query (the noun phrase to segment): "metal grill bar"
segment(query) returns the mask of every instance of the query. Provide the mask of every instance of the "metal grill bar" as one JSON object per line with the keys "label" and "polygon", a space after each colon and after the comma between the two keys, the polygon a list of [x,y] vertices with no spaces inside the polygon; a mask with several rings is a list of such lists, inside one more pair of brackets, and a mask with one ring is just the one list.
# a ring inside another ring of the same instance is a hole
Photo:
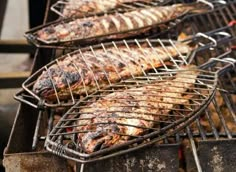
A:
{"label": "metal grill bar", "polygon": [[[163,5],[167,4],[172,1],[170,0],[161,1],[159,0],[153,0],[155,1],[144,2],[140,2],[124,3],[120,4],[114,9],[109,9],[108,11],[95,13],[96,12],[87,12],[83,15],[77,17],[85,17],[99,15],[106,13],[104,14],[118,13],[116,12],[122,13],[137,9],[142,8],[147,8],[153,6]],[[68,3],[68,1],[57,1],[56,3],[51,6],[51,10],[57,14],[62,17],[66,17],[63,13],[63,9]]]}
{"label": "metal grill bar", "polygon": [[226,124],[221,112],[218,106],[217,105],[216,101],[217,100],[213,99],[212,102],[215,107],[218,114],[221,122],[226,133],[229,139],[232,139],[232,137]]}
{"label": "metal grill bar", "polygon": [[[223,128],[226,135],[230,140],[232,138],[232,133],[231,133],[225,120],[226,120],[220,109],[220,107],[217,102],[216,99],[213,99],[213,104],[217,114],[222,127]],[[229,108],[229,112],[232,117],[232,121],[234,118],[235,111],[234,108],[233,110],[231,105],[235,104],[231,101],[229,101],[230,95],[226,96],[227,93],[220,91],[221,99],[222,97],[224,101],[227,108],[228,110]],[[206,117],[208,118],[209,126],[211,126],[216,139],[219,139],[219,135],[222,133],[219,133],[218,129],[215,128],[213,123],[214,123],[213,121],[208,114],[208,112],[206,112]],[[226,88],[221,84],[222,88]],[[229,76],[229,73],[225,75],[228,76]],[[222,83],[222,81],[218,82],[221,83]],[[201,135],[201,131],[199,131],[200,133]],[[232,78],[229,79],[232,80]],[[206,138],[201,138],[204,139]]]}

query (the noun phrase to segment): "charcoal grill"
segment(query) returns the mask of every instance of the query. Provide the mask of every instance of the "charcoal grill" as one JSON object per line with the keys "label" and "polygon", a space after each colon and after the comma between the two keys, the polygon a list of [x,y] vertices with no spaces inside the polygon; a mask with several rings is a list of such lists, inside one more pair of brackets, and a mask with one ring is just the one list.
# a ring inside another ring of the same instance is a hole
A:
{"label": "charcoal grill", "polygon": [[[149,147],[143,151],[132,154],[128,154],[122,157],[114,158],[96,163],[92,165],[88,164],[83,167],[87,171],[99,171],[100,168],[103,171],[111,171],[111,169],[120,169],[120,171],[130,170],[137,171],[141,168],[145,170],[156,169],[170,171],[176,171],[180,166],[188,171],[213,171],[217,164],[213,164],[212,157],[217,156],[221,159],[217,166],[226,171],[234,171],[236,165],[234,161],[235,157],[234,153],[235,147],[235,131],[230,124],[236,125],[234,120],[236,108],[233,102],[235,98],[233,94],[236,90],[235,83],[230,81],[235,80],[236,72],[232,70],[220,78],[221,88],[230,92],[217,91],[217,97],[213,99],[215,102],[205,113],[205,119],[199,118],[185,132],[177,133],[175,136],[162,139],[160,146]],[[63,159],[43,151],[45,136],[48,132],[43,129],[47,128],[51,129],[54,121],[58,118],[56,114],[61,114],[60,109],[50,111],[46,110],[40,111],[43,113],[38,113],[39,111],[28,105],[21,103],[18,110],[8,145],[5,152],[4,164],[9,171],[13,171],[38,169],[38,171],[56,171],[61,170],[66,171],[68,163]],[[236,9],[236,5],[234,1],[227,1],[230,3],[216,15],[206,15],[190,18],[195,20],[194,25],[202,27],[190,27],[191,33],[205,32],[217,28],[226,26],[230,21],[235,19]],[[197,58],[193,59],[195,64],[201,64],[209,58],[223,54],[233,58],[235,57],[235,52],[231,52],[228,48],[230,44],[234,44],[234,39],[232,43],[228,40],[219,47],[211,51],[203,51],[197,54]],[[32,73],[36,71],[57,56],[58,52],[66,53],[65,50],[58,50],[56,54],[54,50],[38,49],[36,53],[34,65]],[[57,17],[51,13],[48,17],[49,8],[55,1],[49,0],[46,12],[47,21],[53,20]],[[179,145],[183,140],[188,142],[183,153],[177,154],[178,150],[186,146]],[[171,33],[166,36],[172,38],[176,36],[176,27]],[[233,28],[229,28],[231,35],[235,36],[235,32]],[[215,120],[216,117],[223,129],[221,130]],[[222,99],[225,103],[219,103],[218,99]],[[34,134],[35,128],[40,132]],[[80,164],[77,164],[77,169],[80,169]],[[183,21],[186,26],[188,21]],[[31,147],[33,142],[34,149]],[[37,118],[42,114],[41,118]],[[173,158],[173,161],[168,161]]]}

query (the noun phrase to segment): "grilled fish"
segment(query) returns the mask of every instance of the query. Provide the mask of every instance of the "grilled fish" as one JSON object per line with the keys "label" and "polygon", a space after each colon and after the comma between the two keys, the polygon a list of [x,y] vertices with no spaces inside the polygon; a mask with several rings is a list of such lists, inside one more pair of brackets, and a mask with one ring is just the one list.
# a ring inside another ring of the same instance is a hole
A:
{"label": "grilled fish", "polygon": [[73,95],[79,95],[95,91],[110,83],[114,83],[132,76],[136,76],[143,75],[145,71],[163,66],[163,61],[170,59],[170,56],[177,57],[179,53],[186,54],[192,51],[192,48],[187,45],[180,43],[176,43],[176,47],[170,46],[163,47],[145,48],[140,49],[138,48],[132,48],[128,49],[123,47],[119,47],[119,50],[115,48],[108,48],[106,52],[102,49],[98,49],[93,51],[85,51],[81,54],[79,51],[72,53],[56,63],[49,67],[48,70],[43,71],[36,81],[33,87],[33,92],[47,100],[56,100],[56,97],[54,87],[55,86],[58,95],[61,100],[66,99],[71,96],[69,91],[72,90]]}
{"label": "grilled fish", "polygon": [[113,9],[125,3],[142,2],[150,2],[153,0],[70,0],[65,6],[63,10],[63,15],[66,17],[76,17],[74,16],[80,17],[85,15],[88,13],[99,13],[106,12],[111,9]]}
{"label": "grilled fish", "polygon": [[[164,119],[176,105],[186,104],[187,100],[183,98],[183,94],[186,94],[186,90],[190,88],[195,82],[198,72],[194,70],[187,71],[178,73],[173,80],[159,81],[136,88],[131,88],[123,91],[111,93],[100,98],[96,101],[87,105],[83,106],[79,109],[80,116],[77,123],[78,141],[83,150],[87,153],[91,153],[104,148],[123,143],[136,136],[136,137],[144,134],[150,128],[156,127],[159,121],[163,121]],[[188,66],[184,69],[189,69],[194,66]]]}
{"label": "grilled fish", "polygon": [[[45,27],[35,32],[34,34],[38,40],[47,44],[64,42],[92,38],[107,35],[111,36],[106,38],[116,39],[138,34],[143,32],[161,23],[166,22],[179,17],[194,10],[198,7],[195,3],[193,4],[177,4],[170,6],[155,7],[144,9],[139,9],[132,11],[124,13],[119,13],[95,17],[91,17],[80,19],[76,19],[72,21],[67,21],[59,22],[59,24],[56,24]],[[118,36],[114,34],[119,33]],[[124,32],[130,32],[129,34]]]}

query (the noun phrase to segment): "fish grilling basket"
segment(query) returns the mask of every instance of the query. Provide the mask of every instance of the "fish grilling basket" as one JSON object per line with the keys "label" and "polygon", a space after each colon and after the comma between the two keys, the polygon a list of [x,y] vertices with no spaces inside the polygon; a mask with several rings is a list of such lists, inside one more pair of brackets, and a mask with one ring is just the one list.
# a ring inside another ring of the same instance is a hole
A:
{"label": "fish grilling basket", "polygon": [[96,16],[84,18],[72,18],[64,19],[52,22],[42,26],[37,27],[25,33],[27,39],[38,47],[67,47],[67,48],[94,42],[101,41],[127,38],[127,37],[131,38],[132,36],[146,34],[151,30],[158,27],[161,29],[165,25],[164,29],[166,30],[176,26],[177,23],[179,23],[186,18],[196,14],[201,13],[199,14],[210,12],[217,6],[224,6],[225,1],[213,1],[212,3],[202,0],[197,1],[199,2],[191,3],[187,3],[175,4],[167,6],[152,6],[148,8],[142,8],[131,11],[124,13],[117,13],[99,16]]}
{"label": "fish grilling basket", "polygon": [[18,100],[27,103],[34,107],[48,107],[71,106],[73,105],[82,97],[100,90],[107,85],[110,85],[116,82],[120,82],[125,79],[142,75],[146,76],[150,72],[154,72],[158,73],[158,68],[163,67],[167,69],[169,65],[178,67],[179,64],[184,63],[195,54],[194,48],[180,42],[169,40],[162,40],[158,39],[154,40],[136,40],[120,41],[101,44],[80,49],[74,52],[65,55],[53,61],[39,70],[25,81],[23,84],[23,90],[14,97]]}
{"label": "fish grilling basket", "polygon": [[179,131],[191,123],[208,105],[213,97],[217,87],[218,76],[234,67],[236,61],[233,59],[227,59],[230,63],[214,72],[203,70],[211,65],[216,61],[212,58],[209,62],[197,68],[191,65],[184,65],[178,70],[158,73],[150,73],[146,76],[137,77],[132,79],[128,79],[120,83],[112,84],[95,94],[91,94],[86,96],[75,104],[59,121],[51,131],[46,140],[46,146],[48,150],[60,156],[80,162],[85,163],[100,160],[133,151],[156,142]]}
{"label": "fish grilling basket", "polygon": [[191,38],[191,41],[203,36],[209,39],[208,43],[203,46],[196,47],[196,44],[191,46],[184,42],[169,40],[152,39],[119,41],[101,44],[84,48],[78,50],[58,58],[37,71],[22,84],[23,90],[16,94],[15,98],[20,101],[28,104],[36,108],[43,108],[48,107],[53,108],[71,106],[75,104],[78,100],[87,95],[93,93],[98,92],[108,85],[111,85],[129,78],[135,78],[138,76],[146,76],[151,72],[157,73],[164,68],[165,70],[177,68],[182,64],[188,64],[189,62],[194,56],[197,50],[204,48],[202,47],[216,46],[217,41],[211,37],[203,34],[196,34],[196,36]]}

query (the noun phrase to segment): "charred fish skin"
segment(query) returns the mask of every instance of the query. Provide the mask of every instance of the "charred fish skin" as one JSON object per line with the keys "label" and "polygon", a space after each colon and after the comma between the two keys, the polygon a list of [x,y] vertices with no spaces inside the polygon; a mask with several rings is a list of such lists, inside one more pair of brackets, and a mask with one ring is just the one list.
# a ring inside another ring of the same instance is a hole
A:
{"label": "charred fish skin", "polygon": [[[77,131],[82,132],[78,134],[78,142],[86,153],[91,153],[99,150],[126,142],[133,136],[140,136],[144,134],[148,131],[148,128],[153,128],[158,123],[157,121],[163,120],[163,115],[167,115],[175,105],[183,104],[186,100],[181,98],[188,88],[195,83],[198,73],[196,70],[189,70],[189,71],[178,73],[175,79],[159,83],[148,84],[145,86],[129,89],[122,92],[117,92],[111,93],[101,98],[95,102],[84,107],[80,107],[80,116],[77,125]],[[182,69],[192,69],[194,66],[187,66]],[[82,131],[88,131],[87,133],[83,133]]]}
{"label": "charred fish skin", "polygon": [[143,2],[150,2],[153,0],[70,0],[65,6],[63,12],[63,16],[68,17],[80,17],[85,15],[88,13],[92,13],[96,14],[97,13],[103,13],[115,8],[120,5],[124,3]]}
{"label": "charred fish skin", "polygon": [[[143,71],[145,71],[162,66],[162,62],[168,60],[171,56],[175,58],[180,54],[186,54],[192,51],[192,48],[187,45],[180,43],[176,43],[175,47],[171,46],[162,47],[146,48],[141,49],[135,48],[128,49],[123,47],[118,50],[114,48],[107,49],[107,51],[100,49],[93,51],[87,51],[83,52],[83,56],[79,53],[74,53],[68,56],[49,67],[48,70],[44,70],[35,83],[33,87],[33,92],[40,97],[47,100],[56,100],[55,90],[61,100],[70,98],[70,91],[72,90],[73,95],[78,95],[92,92],[98,90],[98,84],[101,88],[109,83],[114,83],[133,76],[144,75]],[[56,90],[53,89],[55,85]],[[178,51],[177,53],[176,47]]]}
{"label": "charred fish skin", "polygon": [[112,38],[123,38],[122,34],[114,36],[113,34],[123,32],[130,32],[135,30],[135,34],[139,34],[138,29],[139,29],[141,34],[143,28],[150,27],[158,24],[164,22],[174,19],[192,10],[195,6],[188,5],[184,4],[176,4],[171,6],[153,7],[152,8],[140,9],[124,13],[119,13],[95,17],[91,17],[83,19],[76,19],[72,21],[61,24],[46,27],[36,32],[36,38],[40,41],[47,43],[56,43],[63,42],[72,41],[91,38],[106,35],[112,35]]}

